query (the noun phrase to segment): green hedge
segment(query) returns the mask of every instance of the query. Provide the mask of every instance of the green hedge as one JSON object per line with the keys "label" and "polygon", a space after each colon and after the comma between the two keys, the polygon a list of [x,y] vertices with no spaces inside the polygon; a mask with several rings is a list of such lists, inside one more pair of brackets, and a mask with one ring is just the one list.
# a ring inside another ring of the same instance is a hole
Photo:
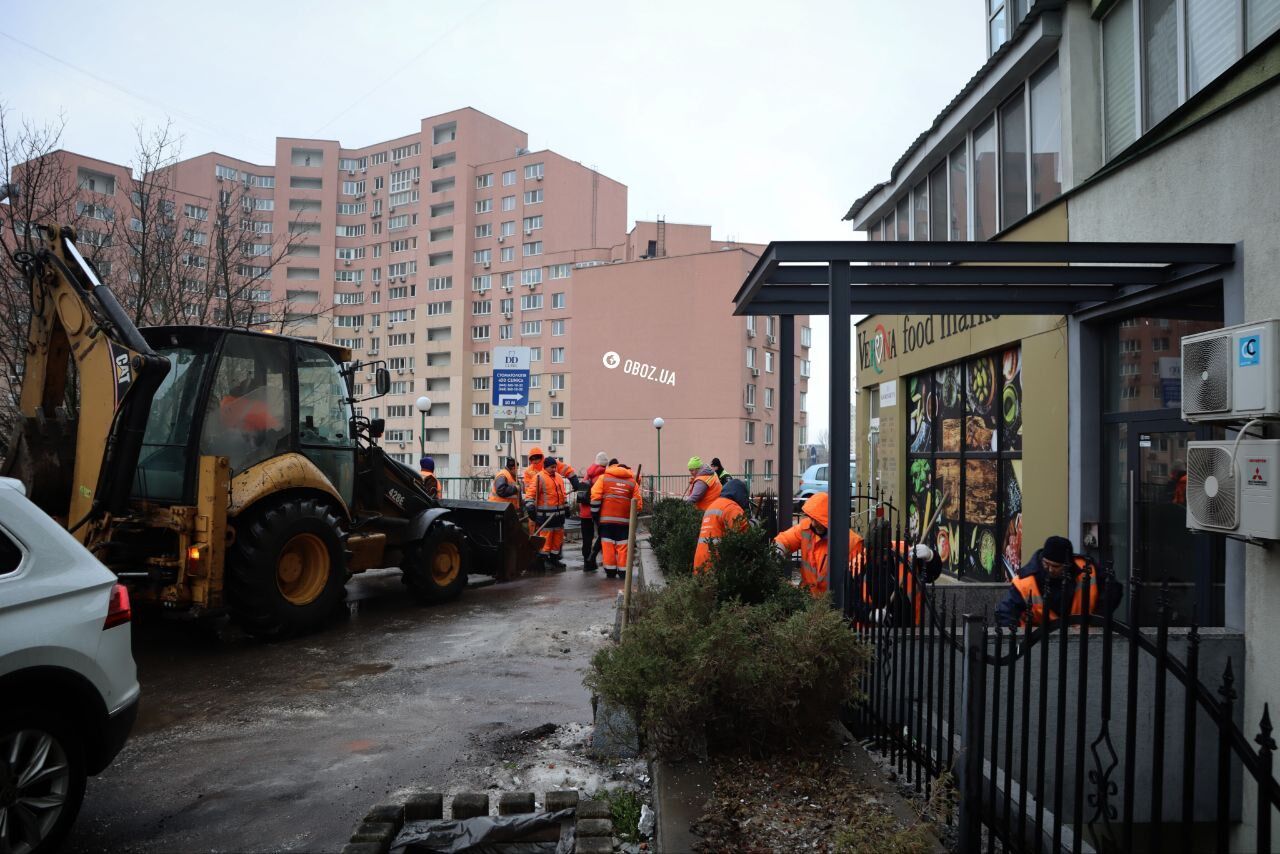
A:
{"label": "green hedge", "polygon": [[669,578],[689,576],[692,572],[692,566],[702,514],[697,508],[678,499],[668,498],[657,501],[653,507],[653,516],[649,526],[651,547],[665,576]]}

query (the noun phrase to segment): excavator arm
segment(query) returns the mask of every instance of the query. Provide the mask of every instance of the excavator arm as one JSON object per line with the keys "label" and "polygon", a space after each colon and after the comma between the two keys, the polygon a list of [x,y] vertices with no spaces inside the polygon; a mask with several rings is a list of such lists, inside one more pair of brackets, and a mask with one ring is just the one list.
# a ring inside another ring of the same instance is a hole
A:
{"label": "excavator arm", "polygon": [[[109,289],[75,247],[75,232],[71,227],[39,226],[39,242],[33,251],[18,254],[31,297],[25,365],[19,402],[20,420],[9,444],[3,474],[21,479],[33,501],[66,524],[76,538],[91,548],[107,534],[110,517],[126,511],[152,400],[171,365],[151,349]],[[78,408],[67,412],[68,360],[74,360],[79,378]]]}

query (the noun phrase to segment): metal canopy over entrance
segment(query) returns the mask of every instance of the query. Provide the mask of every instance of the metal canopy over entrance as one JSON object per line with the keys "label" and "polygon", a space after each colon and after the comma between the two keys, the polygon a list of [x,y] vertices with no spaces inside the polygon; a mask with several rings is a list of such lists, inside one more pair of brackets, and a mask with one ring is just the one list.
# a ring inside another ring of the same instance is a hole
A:
{"label": "metal canopy over entrance", "polygon": [[[1236,260],[1234,244],[1200,243],[886,241],[779,241],[770,243],[734,297],[734,315],[781,316],[781,389],[794,387],[794,315],[816,315],[843,319],[855,314],[951,314],[1072,315],[1111,304],[1120,305],[1137,296],[1177,290],[1220,274]],[[850,457],[851,330],[848,322],[832,322],[830,332],[830,460],[846,460]],[[829,568],[848,565],[848,527],[851,487],[847,466],[831,465],[828,485],[831,500]],[[780,397],[779,525],[788,527],[792,508],[794,395],[784,391]],[[847,572],[831,570],[828,581],[836,601],[842,601]]]}

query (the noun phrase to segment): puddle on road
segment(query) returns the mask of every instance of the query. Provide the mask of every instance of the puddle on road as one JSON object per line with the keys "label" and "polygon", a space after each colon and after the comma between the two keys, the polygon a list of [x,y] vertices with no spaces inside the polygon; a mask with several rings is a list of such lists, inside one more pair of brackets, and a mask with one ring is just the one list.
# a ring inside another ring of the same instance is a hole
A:
{"label": "puddle on road", "polygon": [[362,677],[382,674],[392,669],[394,665],[388,662],[369,662],[348,665],[334,672],[321,675],[304,680],[299,683],[299,687],[305,690],[327,690],[340,684],[354,681]]}

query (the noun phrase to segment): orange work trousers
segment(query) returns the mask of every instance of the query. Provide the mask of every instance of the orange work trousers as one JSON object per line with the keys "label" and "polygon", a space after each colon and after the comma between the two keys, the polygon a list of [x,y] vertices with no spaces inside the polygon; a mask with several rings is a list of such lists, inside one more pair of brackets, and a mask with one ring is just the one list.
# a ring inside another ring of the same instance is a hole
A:
{"label": "orange work trousers", "polygon": [[627,553],[628,525],[616,523],[600,523],[599,528],[599,538],[601,545],[601,557],[603,566],[606,571],[624,571],[627,563]]}
{"label": "orange work trousers", "polygon": [[[542,555],[560,556],[563,548],[564,538],[564,520],[562,514],[558,520],[554,520],[543,529],[540,536],[545,539],[541,551]],[[547,518],[543,515],[534,527],[535,529]]]}

